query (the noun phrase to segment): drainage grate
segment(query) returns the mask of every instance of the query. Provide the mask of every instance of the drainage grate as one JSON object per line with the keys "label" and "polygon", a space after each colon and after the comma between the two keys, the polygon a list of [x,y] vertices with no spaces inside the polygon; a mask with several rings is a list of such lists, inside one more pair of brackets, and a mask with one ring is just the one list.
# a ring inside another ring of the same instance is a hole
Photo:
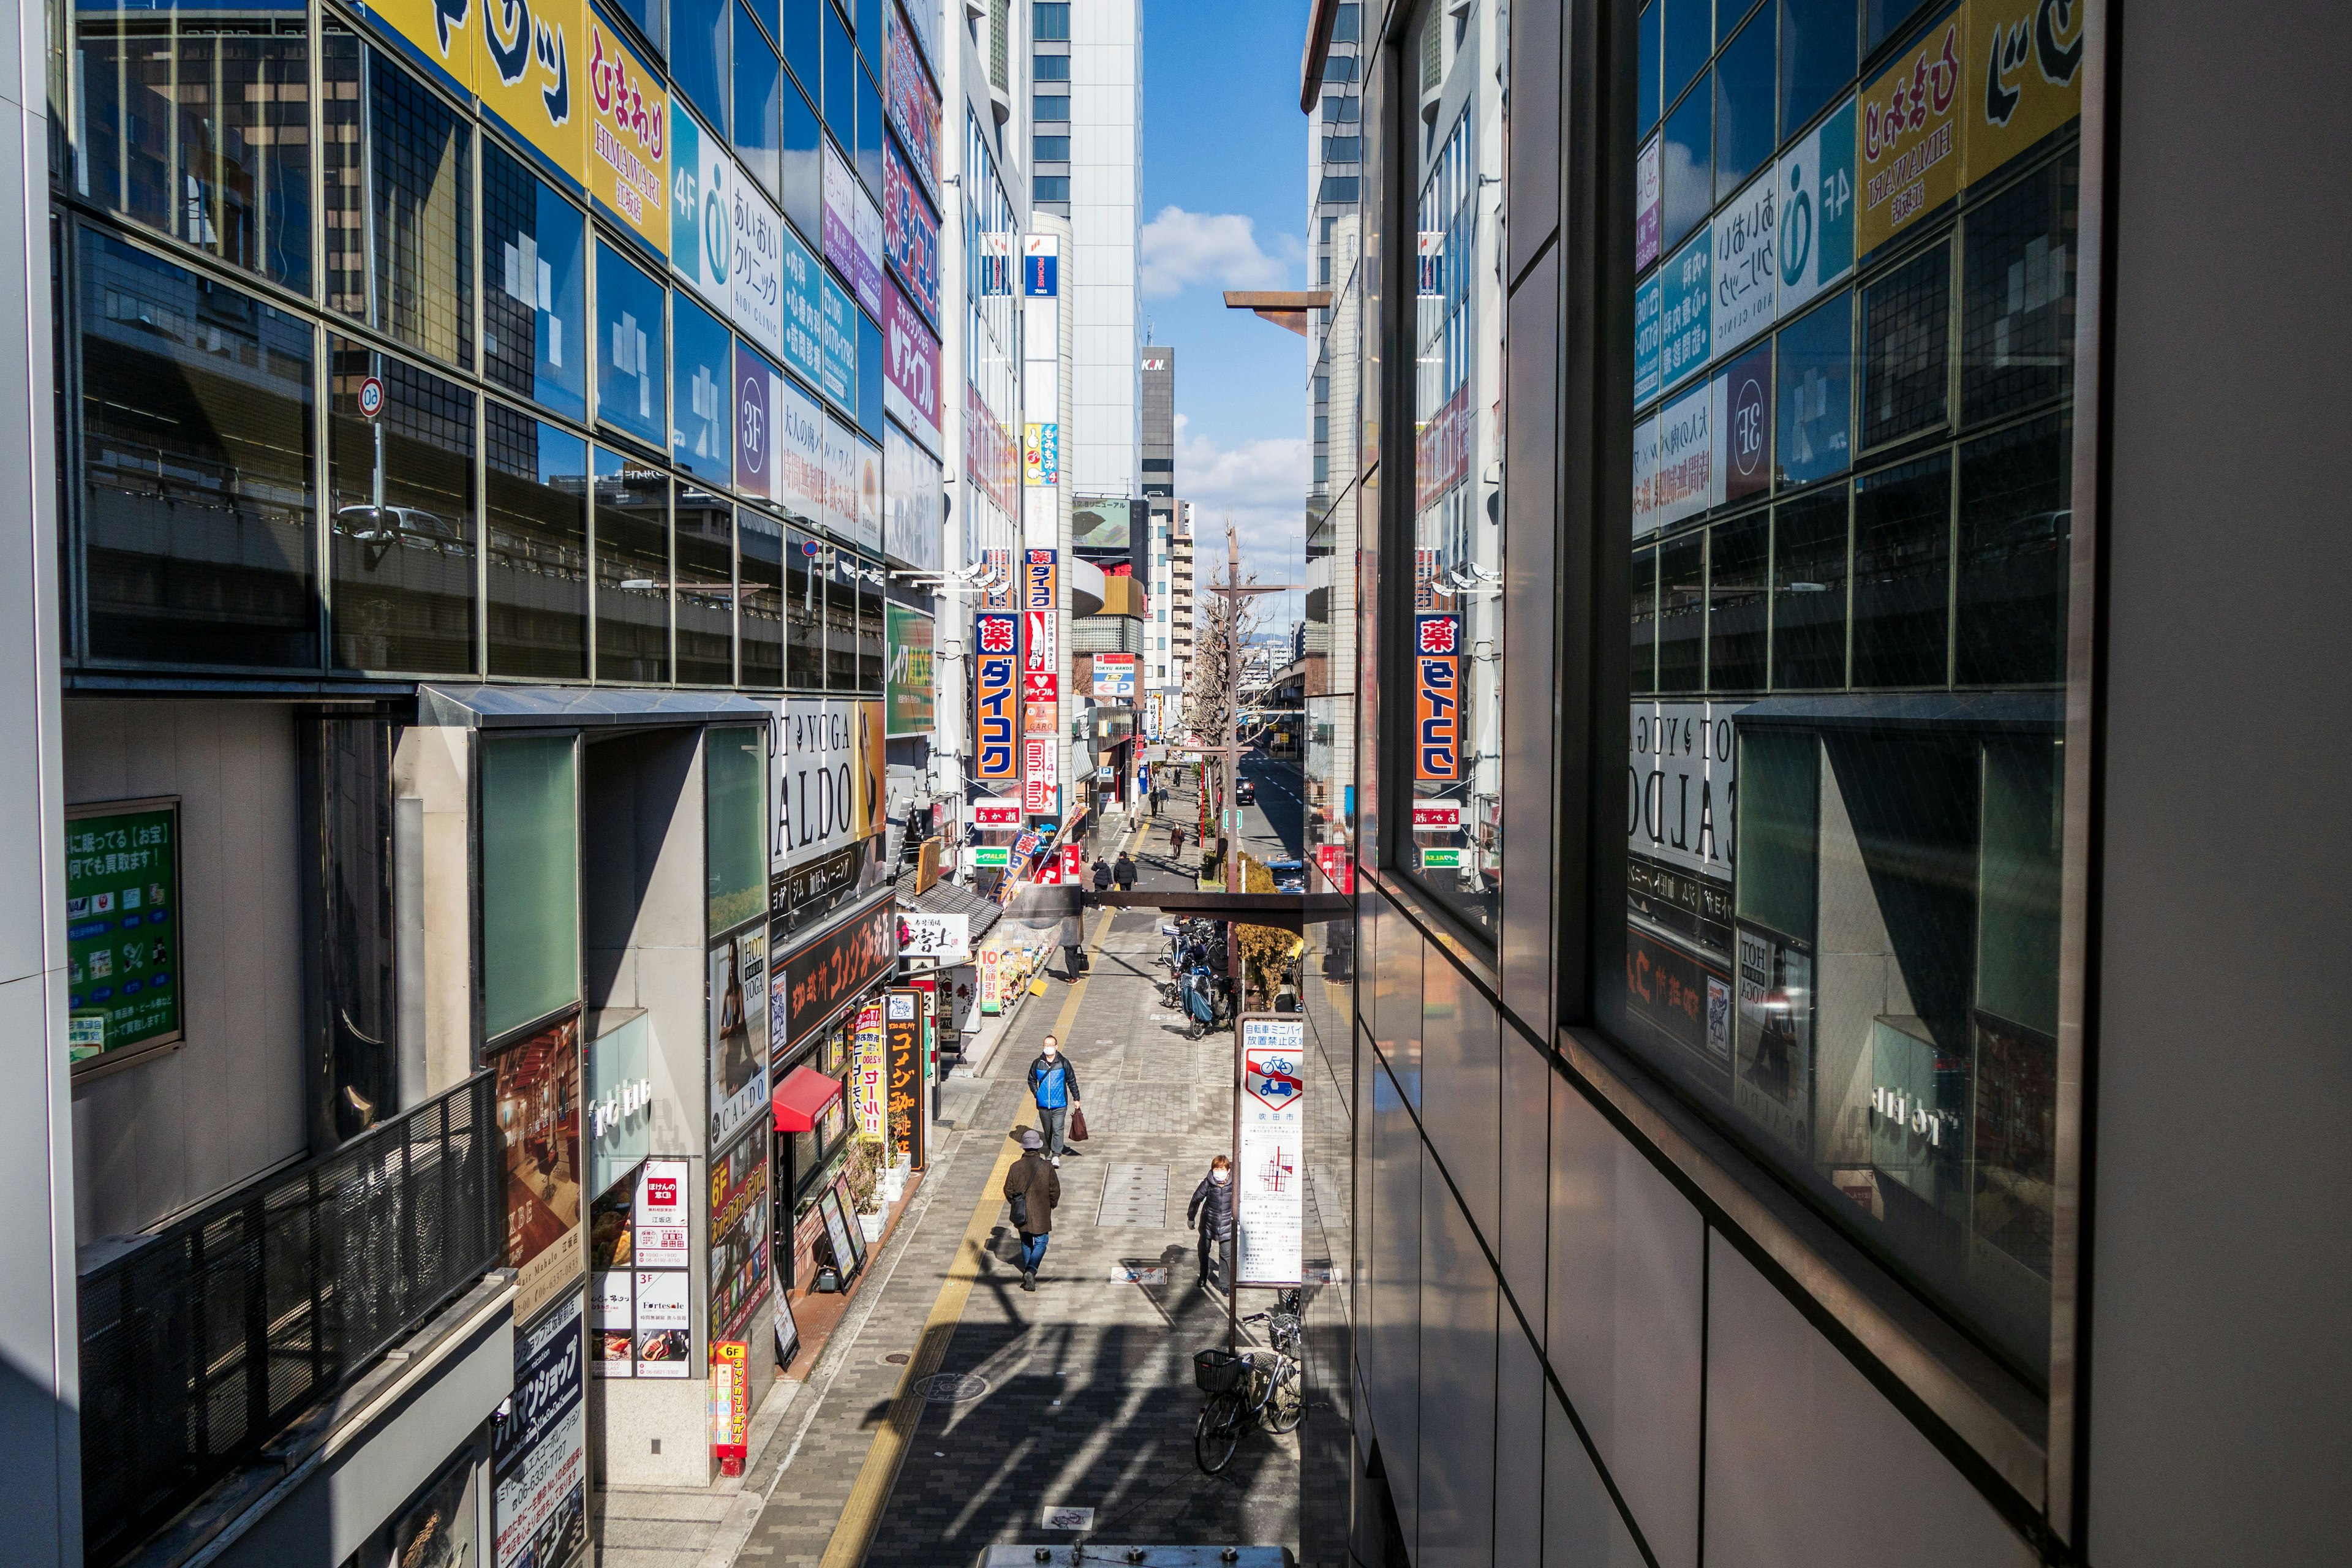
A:
{"label": "drainage grate", "polygon": [[925,1379],[918,1385],[925,1400],[936,1403],[964,1402],[979,1398],[989,1391],[989,1384],[985,1379],[976,1374],[963,1373],[939,1373]]}
{"label": "drainage grate", "polygon": [[1114,1163],[1108,1168],[1097,1224],[1105,1226],[1131,1226],[1159,1229],[1167,1228],[1169,1167],[1164,1164]]}

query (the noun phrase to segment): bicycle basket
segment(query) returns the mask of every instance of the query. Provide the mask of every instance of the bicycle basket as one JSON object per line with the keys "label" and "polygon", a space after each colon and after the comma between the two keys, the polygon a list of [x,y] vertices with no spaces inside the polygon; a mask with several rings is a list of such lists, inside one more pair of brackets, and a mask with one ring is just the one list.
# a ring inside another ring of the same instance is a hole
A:
{"label": "bicycle basket", "polygon": [[1196,1352],[1193,1359],[1196,1385],[1204,1394],[1232,1393],[1238,1389],[1247,1370],[1248,1363],[1244,1358],[1222,1349],[1212,1348]]}

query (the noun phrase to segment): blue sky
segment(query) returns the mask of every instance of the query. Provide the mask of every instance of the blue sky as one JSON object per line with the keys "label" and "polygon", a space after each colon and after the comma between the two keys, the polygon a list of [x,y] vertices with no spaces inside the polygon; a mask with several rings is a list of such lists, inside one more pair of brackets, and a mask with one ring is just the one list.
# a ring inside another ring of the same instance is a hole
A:
{"label": "blue sky", "polygon": [[1294,289],[1304,287],[1307,121],[1297,110],[1297,67],[1308,7],[1306,0],[1246,5],[1236,0],[1145,0],[1142,132],[1143,311],[1155,341],[1177,348],[1178,495],[1195,501],[1202,555],[1221,554],[1223,518],[1232,515],[1248,558],[1263,581],[1296,581],[1308,460],[1306,340],[1250,314],[1225,310],[1221,294],[1227,288]]}

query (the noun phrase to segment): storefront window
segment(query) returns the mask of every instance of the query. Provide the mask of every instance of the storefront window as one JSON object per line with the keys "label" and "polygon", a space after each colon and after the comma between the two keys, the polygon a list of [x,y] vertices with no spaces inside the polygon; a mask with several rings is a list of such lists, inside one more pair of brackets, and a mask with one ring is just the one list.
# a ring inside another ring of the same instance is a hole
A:
{"label": "storefront window", "polygon": [[82,521],[89,652],[97,659],[315,669],[320,662],[313,530],[313,329],[305,321],[95,230],[79,229]]}
{"label": "storefront window", "polygon": [[571,736],[484,738],[480,742],[482,952],[490,960],[481,964],[486,1038],[493,1039],[579,1000],[581,981],[578,921],[578,853],[576,742]]}
{"label": "storefront window", "polygon": [[818,691],[824,689],[824,587],[821,552],[826,548],[811,535],[795,529],[786,531],[783,605],[787,686],[794,689]]}
{"label": "storefront window", "polygon": [[598,680],[667,682],[670,668],[670,592],[672,578],[669,515],[670,481],[657,470],[601,447],[594,452],[594,570],[596,671]]}
{"label": "storefront window", "polygon": [[485,307],[484,357],[487,374],[499,384],[553,412],[579,420],[586,413],[585,216],[495,144],[485,140],[483,178]]}
{"label": "storefront window", "polygon": [[[1944,34],[1908,0],[1781,0],[1709,10],[1703,0],[1654,0],[1643,16],[1636,112],[1662,104],[1664,131],[1620,172],[1640,200],[1632,289],[1619,303],[1636,328],[1629,627],[1630,789],[1622,977],[1601,1000],[1602,1024],[2031,1383],[2048,1376],[2054,1234],[2066,676],[2079,79],[1986,82],[1983,59],[1963,63],[1946,97],[1890,123],[1884,107]],[[1454,234],[1423,202],[1421,372],[1459,373],[1433,322],[1455,308],[1433,259],[1451,265]],[[1926,138],[1953,155],[1902,162]],[[1439,426],[1424,396],[1421,450]],[[2058,42],[2080,37],[2079,6]]]}
{"label": "storefront window", "polygon": [[488,665],[491,675],[581,680],[588,674],[587,445],[578,437],[492,401],[486,407],[486,488]]}
{"label": "storefront window", "polygon": [[739,539],[738,591],[739,685],[772,690],[784,686],[783,527],[772,518],[747,507],[737,511]]}
{"label": "storefront window", "polygon": [[[331,340],[331,617],[334,662],[339,668],[459,675],[476,670],[475,397],[461,385],[339,336]],[[363,394],[381,400],[373,418],[364,411]]]}
{"label": "storefront window", "polygon": [[756,916],[765,909],[768,864],[765,833],[767,807],[765,731],[762,727],[711,727],[704,736],[709,930],[714,936]]}
{"label": "storefront window", "polygon": [[1503,863],[1501,780],[1501,337],[1503,320],[1500,267],[1503,114],[1496,70],[1502,20],[1496,8],[1480,7],[1467,25],[1456,27],[1433,3],[1419,19],[1423,101],[1441,103],[1445,115],[1423,136],[1417,121],[1410,127],[1417,171],[1418,278],[1412,331],[1416,357],[1411,530],[1412,610],[1404,668],[1412,722],[1404,752],[1413,809],[1394,847],[1395,862],[1458,917],[1491,936],[1495,927]]}
{"label": "storefront window", "polygon": [[379,50],[368,53],[370,84],[367,139],[373,225],[372,321],[378,329],[420,351],[465,369],[472,369],[472,132],[464,119]]}
{"label": "storefront window", "polygon": [[676,607],[677,680],[682,684],[726,685],[733,683],[734,586],[733,509],[721,496],[683,481],[677,486]]}
{"label": "storefront window", "polygon": [[733,338],[725,325],[681,294],[673,300],[672,363],[672,460],[681,468],[722,487],[732,479],[733,384]]}
{"label": "storefront window", "polygon": [[597,414],[601,422],[667,452],[665,373],[667,358],[665,322],[666,292],[655,280],[601,241],[597,244]]}

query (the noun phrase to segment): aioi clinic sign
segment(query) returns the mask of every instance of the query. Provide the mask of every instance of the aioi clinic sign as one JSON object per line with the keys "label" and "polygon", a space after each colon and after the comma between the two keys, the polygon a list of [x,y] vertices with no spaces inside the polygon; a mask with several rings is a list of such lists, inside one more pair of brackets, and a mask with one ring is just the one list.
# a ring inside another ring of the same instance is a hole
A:
{"label": "aioi clinic sign", "polygon": [[1287,1287],[1302,1284],[1305,1170],[1304,1022],[1297,1015],[1245,1015],[1236,1036],[1241,1087],[1235,1153],[1237,1258],[1235,1283],[1241,1286]]}

